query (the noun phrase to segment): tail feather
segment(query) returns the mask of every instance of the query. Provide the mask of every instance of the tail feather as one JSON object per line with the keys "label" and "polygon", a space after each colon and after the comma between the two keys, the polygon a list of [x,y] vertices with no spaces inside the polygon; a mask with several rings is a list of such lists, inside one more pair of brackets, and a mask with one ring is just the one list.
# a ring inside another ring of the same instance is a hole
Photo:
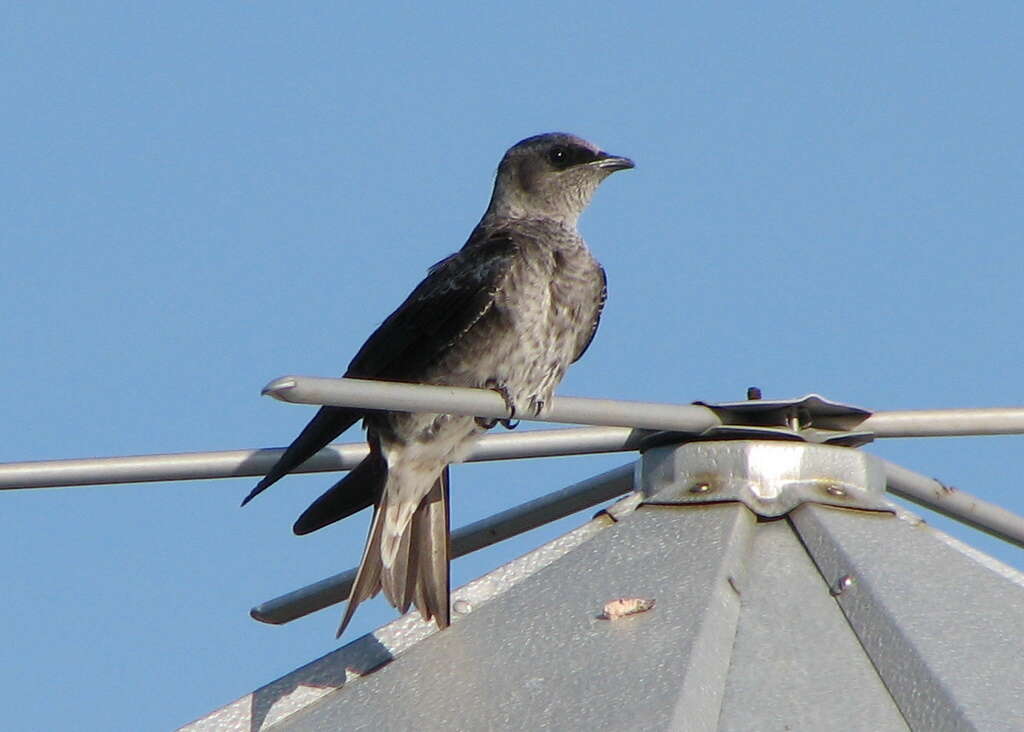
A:
{"label": "tail feather", "polygon": [[[392,494],[393,502],[389,507],[384,532],[382,536],[382,561],[386,569],[391,568],[393,574],[397,577],[404,573],[403,569],[406,565],[405,557],[409,550],[408,542],[412,520],[422,502],[422,496],[403,496],[404,500]],[[401,492],[401,488],[397,480],[392,484]],[[419,489],[419,480],[415,480],[415,486]],[[415,503],[418,498],[421,503]],[[404,487],[408,488],[408,481]]]}
{"label": "tail feather", "polygon": [[416,569],[416,558],[411,556],[412,544],[412,527],[411,523],[397,535],[390,525],[390,517],[385,517],[382,533],[381,560],[382,570],[381,580],[383,591],[393,606],[402,613],[407,612],[411,602],[410,592],[414,589],[413,575],[409,571]]}
{"label": "tail feather", "polygon": [[423,619],[428,621],[433,618],[441,629],[450,625],[450,578],[449,574],[450,540],[450,524],[448,495],[449,481],[447,466],[421,505],[420,514],[414,521],[414,544],[417,560],[418,578],[415,582],[414,602]]}
{"label": "tail feather", "polygon": [[373,597],[380,592],[382,587],[381,578],[382,565],[380,559],[380,551],[381,537],[384,523],[383,519],[386,497],[382,497],[375,509],[367,541],[355,580],[351,589],[344,615],[337,632],[336,637],[340,637],[351,620],[357,607],[364,601]]}
{"label": "tail feather", "polygon": [[446,467],[414,512],[410,521],[397,539],[391,566],[385,565],[382,554],[382,545],[389,508],[387,490],[383,491],[375,509],[367,543],[338,634],[340,636],[349,623],[358,604],[383,590],[391,604],[404,614],[414,604],[425,621],[433,619],[441,630],[450,624],[450,610],[448,472]]}

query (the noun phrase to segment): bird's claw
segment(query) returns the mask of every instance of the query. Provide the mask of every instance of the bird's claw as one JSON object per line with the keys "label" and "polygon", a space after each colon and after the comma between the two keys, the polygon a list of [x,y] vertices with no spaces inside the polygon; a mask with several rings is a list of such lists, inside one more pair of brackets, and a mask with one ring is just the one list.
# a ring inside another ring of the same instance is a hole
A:
{"label": "bird's claw", "polygon": [[515,419],[517,411],[514,403],[506,386],[493,380],[488,380],[485,384],[485,388],[491,389],[501,395],[509,412],[509,417],[502,419],[476,417],[475,420],[478,425],[485,429],[492,429],[496,424],[501,423],[505,428],[510,430],[514,429],[519,425],[519,421]]}

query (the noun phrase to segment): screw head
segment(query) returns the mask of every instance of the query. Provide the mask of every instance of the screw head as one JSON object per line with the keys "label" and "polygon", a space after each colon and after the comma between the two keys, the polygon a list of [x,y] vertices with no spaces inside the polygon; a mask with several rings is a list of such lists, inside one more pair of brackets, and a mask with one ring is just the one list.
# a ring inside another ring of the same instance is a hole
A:
{"label": "screw head", "polygon": [[852,575],[844,575],[837,580],[831,589],[831,594],[834,596],[838,596],[842,594],[852,586],[854,582]]}

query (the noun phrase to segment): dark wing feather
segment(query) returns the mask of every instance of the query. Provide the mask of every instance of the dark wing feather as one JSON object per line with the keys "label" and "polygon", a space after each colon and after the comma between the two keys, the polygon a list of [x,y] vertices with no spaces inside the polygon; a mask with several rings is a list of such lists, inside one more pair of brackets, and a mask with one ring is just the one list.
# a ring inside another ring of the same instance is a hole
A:
{"label": "dark wing feather", "polygon": [[588,349],[596,334],[599,324],[600,319],[607,297],[607,277],[603,267],[599,267],[601,279],[601,290],[598,304],[594,314],[592,326],[586,339],[581,345],[572,361],[573,364],[580,359]]}
{"label": "dark wing feather", "polygon": [[242,507],[264,490],[319,451],[363,416],[360,410],[341,407],[322,407],[296,438],[270,470],[242,502]]}
{"label": "dark wing feather", "polygon": [[[518,250],[511,236],[502,232],[488,233],[478,229],[460,251],[433,266],[426,277],[395,312],[391,314],[369,338],[352,361],[344,376],[416,382],[464,336],[493,306],[496,294]],[[337,407],[323,407],[288,448],[279,460],[244,500],[243,505],[320,450],[365,415],[366,410]],[[360,495],[352,495],[334,515],[340,518],[371,499],[367,491],[360,487]],[[334,495],[327,501],[338,502],[337,485],[328,492]],[[317,511],[319,521],[329,515]]]}
{"label": "dark wing feather", "polygon": [[518,250],[511,237],[499,233],[486,237],[474,235],[463,249],[432,267],[427,277],[406,300],[370,337],[351,362],[346,376],[357,378],[373,378],[414,382],[422,378],[426,371],[448,352],[493,306],[496,294]]}
{"label": "dark wing feather", "polygon": [[373,504],[375,495],[384,487],[387,474],[387,466],[380,449],[371,449],[371,453],[352,470],[320,496],[302,513],[293,526],[294,533],[298,535],[308,534],[355,513]]}

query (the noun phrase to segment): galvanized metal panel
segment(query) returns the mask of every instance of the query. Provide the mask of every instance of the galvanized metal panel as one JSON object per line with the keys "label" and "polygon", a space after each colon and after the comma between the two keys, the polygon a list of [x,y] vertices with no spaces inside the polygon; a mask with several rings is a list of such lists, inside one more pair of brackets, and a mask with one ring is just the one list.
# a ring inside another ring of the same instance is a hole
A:
{"label": "galvanized metal panel", "polygon": [[826,584],[786,519],[758,523],[744,585],[740,585],[741,609],[719,726],[721,731],[780,730],[834,730],[874,732],[905,730],[909,728],[834,600]]}
{"label": "galvanized metal panel", "polygon": [[1019,573],[1005,568],[997,573],[962,549],[952,539],[914,518],[805,505],[792,514],[792,520],[824,577],[834,588],[841,607],[902,712],[915,730],[1021,730],[1024,726],[1024,589]]}
{"label": "galvanized metal panel", "polygon": [[[282,722],[275,730],[396,729],[716,729],[740,602],[733,585],[740,584],[754,524],[753,515],[739,504],[696,508],[644,507],[501,595],[446,632],[430,636],[395,662],[327,697]],[[647,612],[613,621],[597,618],[606,602],[620,596],[655,597],[658,604]]]}
{"label": "galvanized metal panel", "polygon": [[[273,728],[296,713],[315,704],[335,691],[401,656],[424,639],[438,632],[435,623],[423,623],[414,611],[244,696],[181,728],[190,732],[252,732]],[[526,554],[453,591],[453,627],[446,632],[453,632],[473,609],[485,606],[488,602],[594,537],[634,510],[639,503],[640,494],[630,494],[600,513],[598,517]]]}

